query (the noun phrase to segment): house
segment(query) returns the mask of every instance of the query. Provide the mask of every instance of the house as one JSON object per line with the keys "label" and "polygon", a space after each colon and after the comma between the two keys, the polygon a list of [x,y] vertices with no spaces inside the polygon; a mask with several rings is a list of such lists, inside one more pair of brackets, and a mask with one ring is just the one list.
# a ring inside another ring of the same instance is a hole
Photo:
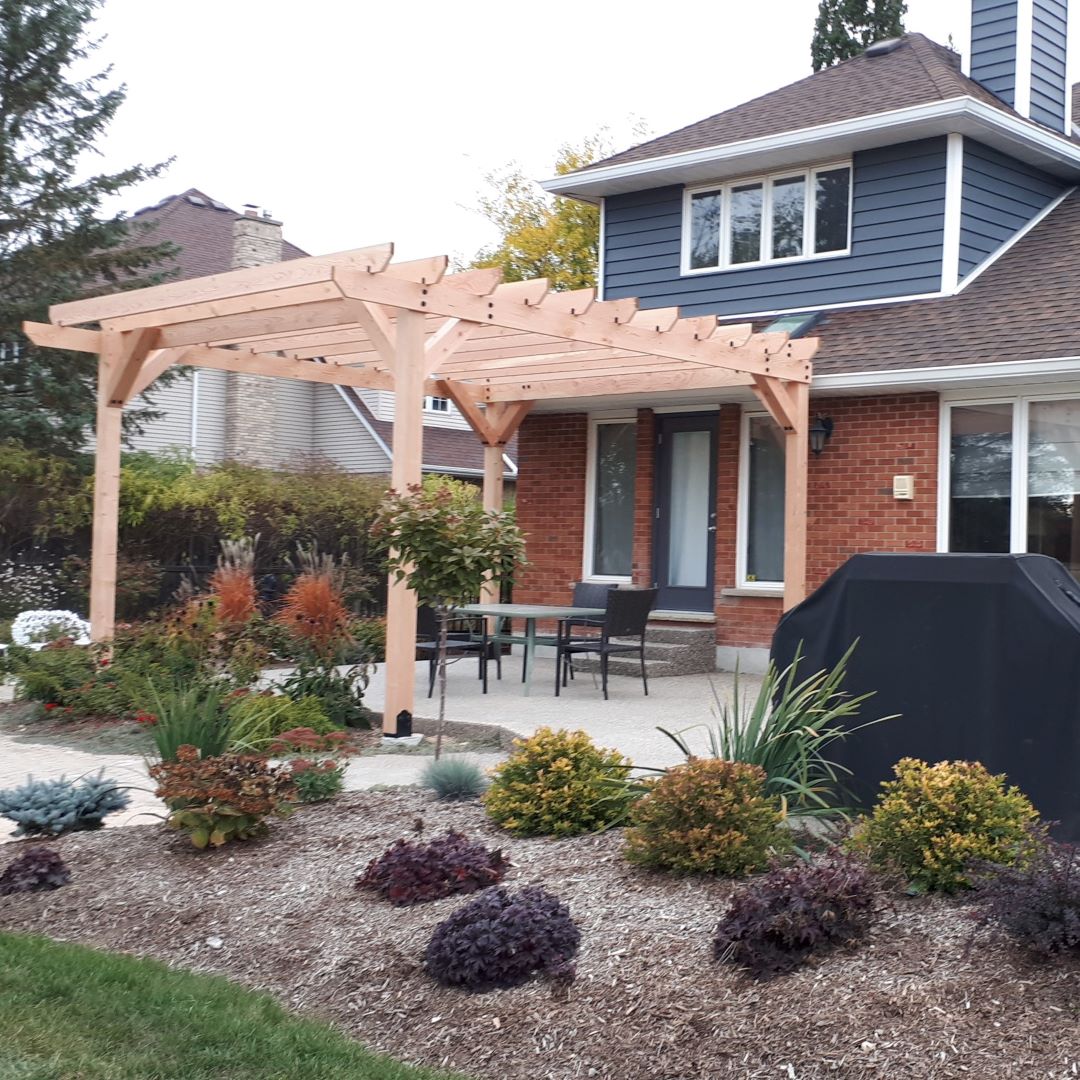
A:
{"label": "house", "polygon": [[[388,392],[265,378],[233,372],[196,370],[153,392],[150,404],[163,414],[132,441],[135,449],[155,452],[188,451],[200,465],[233,459],[272,468],[324,460],[351,472],[390,474],[392,447],[393,395]],[[240,268],[304,257],[307,253],[283,239],[281,223],[249,207],[241,214],[194,187],[135,213],[133,223],[153,225],[150,237],[155,242],[169,241],[179,249],[173,264],[166,267],[174,279],[195,278]],[[465,420],[447,398],[430,397],[425,401],[424,471],[475,479],[483,475],[483,451]],[[506,460],[508,478],[514,479],[513,443],[509,444]]]}
{"label": "house", "polygon": [[[917,33],[875,44],[863,55],[545,184],[548,191],[598,204],[602,210],[600,285],[604,300],[637,297],[642,308],[665,307],[820,339],[812,367],[807,579],[812,589],[853,553],[871,551],[1043,552],[1080,574],[1080,92],[1067,84],[1065,0],[973,0],[972,50],[966,68],[959,55]],[[515,600],[562,603],[575,580],[658,585],[658,620],[714,626],[720,664],[760,665],[782,609],[785,471],[783,437],[763,406],[744,388],[683,392],[674,387],[652,403],[616,394],[530,415],[519,432],[518,517],[529,538],[530,565],[516,585]]]}

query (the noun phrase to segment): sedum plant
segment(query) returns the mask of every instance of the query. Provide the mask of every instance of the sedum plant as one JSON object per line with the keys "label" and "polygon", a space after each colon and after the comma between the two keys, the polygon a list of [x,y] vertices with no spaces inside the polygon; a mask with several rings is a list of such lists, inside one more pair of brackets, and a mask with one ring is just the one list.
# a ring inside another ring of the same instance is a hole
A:
{"label": "sedum plant", "polygon": [[35,846],[27,849],[9,864],[0,876],[0,896],[23,892],[51,890],[67,884],[71,877],[70,872],[57,852],[42,846]]}
{"label": "sedum plant", "polygon": [[396,906],[407,906],[459,894],[476,892],[498,883],[504,877],[508,864],[500,850],[490,850],[455,831],[448,831],[445,835],[425,844],[399,839],[379,857],[371,861],[356,883],[357,888],[374,890]]}
{"label": "sedum plant", "polygon": [[105,778],[103,771],[95,777],[87,777],[78,782],[64,779],[36,781],[30,776],[24,786],[0,791],[0,815],[16,823],[15,836],[58,836],[66,833],[101,828],[105,817],[128,806],[130,798],[113,780]]}
{"label": "sedum plant", "polygon": [[824,862],[799,862],[789,867],[777,867],[735,895],[718,927],[713,943],[716,959],[737,963],[759,980],[794,971],[812,955],[861,938],[871,925],[876,910],[877,890],[872,873],[864,862],[851,856],[836,855]]}
{"label": "sedum plant", "polygon": [[420,780],[421,786],[433,792],[438,799],[445,801],[464,801],[478,798],[489,784],[483,769],[476,763],[463,758],[449,757],[430,761],[421,773]]}
{"label": "sedum plant", "polygon": [[623,821],[636,793],[621,782],[631,765],[618,751],[597,748],[585,731],[555,731],[545,727],[529,738],[515,741],[515,750],[508,759],[494,770],[492,781],[484,795],[484,804],[489,816],[504,828],[521,835],[547,835],[566,837],[603,829]]}
{"label": "sedum plant", "polygon": [[[842,688],[854,643],[831,671],[822,670],[800,680],[801,648],[789,666],[781,671],[771,661],[756,696],[749,698],[740,688],[740,673],[736,669],[731,703],[721,699],[714,686],[716,724],[707,728],[707,746],[711,757],[761,766],[766,775],[766,791],[783,799],[791,813],[806,816],[831,816],[843,812],[844,776],[851,772],[828,757],[830,745],[861,729],[894,717],[883,717],[851,727],[871,693],[851,697]],[[660,728],[689,758],[693,752],[685,735],[694,728],[673,732]]]}
{"label": "sedum plant", "polygon": [[882,791],[871,813],[862,820],[849,841],[851,849],[865,853],[876,865],[897,870],[909,880],[911,892],[941,891],[954,893],[971,885],[970,863],[981,861],[1004,865],[1026,864],[1039,847],[1033,831],[1039,817],[1034,807],[1018,788],[1006,786],[1005,775],[992,775],[979,763],[948,761],[930,765],[918,759],[904,758],[894,767],[895,779],[882,783]]}
{"label": "sedum plant", "polygon": [[686,873],[709,873],[741,877],[765,867],[774,852],[791,845],[790,833],[783,826],[784,817],[779,799],[766,793],[766,776],[760,767],[743,763],[691,758],[687,763],[669,769],[662,777],[644,781],[644,794],[629,813],[631,826],[626,833],[626,858],[643,867]]}
{"label": "sedum plant", "polygon": [[175,761],[163,761],[151,767],[150,775],[158,784],[155,794],[167,804],[170,812],[167,819],[169,827],[186,833],[196,848],[217,847],[229,842],[260,837],[268,832],[267,818],[272,815],[285,816],[292,810],[293,785],[286,768],[270,766],[263,757],[231,754],[203,758],[194,746],[179,746]]}
{"label": "sedum plant", "polygon": [[516,895],[501,887],[489,889],[459,909],[436,927],[425,953],[425,970],[440,984],[476,992],[517,986],[527,981],[537,972],[563,982],[573,979],[572,959],[580,944],[580,932],[572,920],[567,906],[541,887],[524,887]]}

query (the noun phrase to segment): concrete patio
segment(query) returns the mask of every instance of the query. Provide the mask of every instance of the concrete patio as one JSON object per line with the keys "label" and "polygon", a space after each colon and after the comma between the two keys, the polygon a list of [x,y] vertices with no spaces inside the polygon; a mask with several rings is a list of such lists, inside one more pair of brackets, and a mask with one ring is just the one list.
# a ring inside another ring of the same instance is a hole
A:
{"label": "concrete patio", "polygon": [[[489,666],[489,693],[483,694],[474,659],[465,659],[448,665],[446,719],[453,722],[500,726],[518,735],[528,736],[542,726],[585,730],[600,745],[617,749],[640,766],[666,767],[683,759],[677,747],[656,727],[678,730],[714,722],[715,694],[729,701],[735,679],[730,671],[650,679],[648,697],[642,693],[641,679],[611,675],[608,701],[603,700],[598,676],[582,673],[555,698],[554,691],[554,660],[538,657],[530,695],[525,697],[520,679],[521,657],[503,658],[503,680],[496,680],[494,664]],[[421,720],[435,719],[438,712],[438,687],[432,699],[427,697],[428,665],[423,661],[415,666],[415,717]],[[383,710],[386,667],[378,665],[365,696],[373,711]],[[761,683],[761,676],[742,674],[739,681],[743,692],[756,693]],[[689,733],[690,744],[706,749],[704,731]]]}

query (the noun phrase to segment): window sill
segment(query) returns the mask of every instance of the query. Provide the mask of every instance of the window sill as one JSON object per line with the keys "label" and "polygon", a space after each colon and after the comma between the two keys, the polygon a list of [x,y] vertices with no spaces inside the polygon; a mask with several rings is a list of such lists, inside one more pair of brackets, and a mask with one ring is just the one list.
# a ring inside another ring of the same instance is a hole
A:
{"label": "window sill", "polygon": [[784,590],[782,586],[771,586],[755,587],[746,586],[742,587],[726,588],[720,590],[720,596],[731,597],[783,598]]}
{"label": "window sill", "polygon": [[719,275],[744,270],[750,270],[768,267],[781,267],[850,256],[852,252],[850,246],[846,249],[830,252],[815,253],[811,255],[795,256],[779,259],[758,260],[753,262],[694,268],[686,264],[680,265],[680,277],[692,277],[702,275]]}

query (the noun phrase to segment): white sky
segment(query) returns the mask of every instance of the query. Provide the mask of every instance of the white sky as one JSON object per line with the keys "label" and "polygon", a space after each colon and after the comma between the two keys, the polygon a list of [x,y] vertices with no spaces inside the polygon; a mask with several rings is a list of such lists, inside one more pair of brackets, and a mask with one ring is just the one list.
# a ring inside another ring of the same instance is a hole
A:
{"label": "white sky", "polygon": [[[515,161],[538,180],[550,176],[558,147],[608,126],[617,149],[640,140],[630,134],[635,119],[658,135],[745,101],[810,73],[809,48],[818,0],[696,0],[524,3],[507,0],[290,0],[188,0],[182,5],[153,0],[107,0],[96,27],[108,37],[96,59],[112,62],[129,95],[104,144],[97,167],[113,168],[176,157],[164,177],[128,192],[121,208],[131,211],[194,185],[236,208],[254,202],[285,222],[285,236],[314,255],[394,239],[398,258],[446,253],[468,256],[493,237],[489,225],[472,210],[485,174]],[[906,26],[967,52],[969,0],[910,0]]]}

